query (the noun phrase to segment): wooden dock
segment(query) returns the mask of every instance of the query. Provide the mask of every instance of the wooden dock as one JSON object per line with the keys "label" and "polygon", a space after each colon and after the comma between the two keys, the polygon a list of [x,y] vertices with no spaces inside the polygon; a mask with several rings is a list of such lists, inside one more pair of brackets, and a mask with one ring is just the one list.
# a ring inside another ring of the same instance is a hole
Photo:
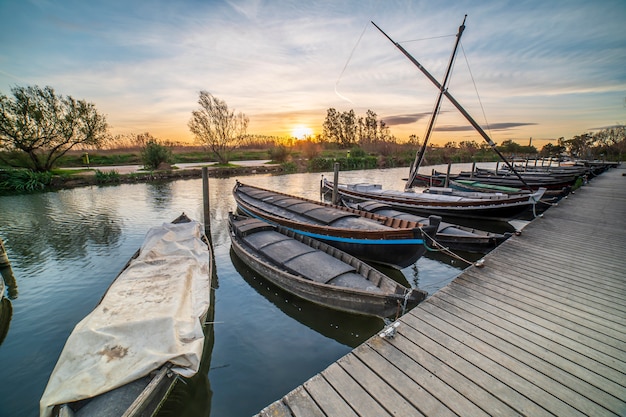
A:
{"label": "wooden dock", "polygon": [[510,415],[605,416],[626,415],[626,175],[622,166],[607,171],[532,222],[521,235],[512,237],[486,256],[483,268],[470,267],[448,285],[400,319],[395,336],[390,338],[375,336],[282,398],[262,410],[259,416],[479,416]]}

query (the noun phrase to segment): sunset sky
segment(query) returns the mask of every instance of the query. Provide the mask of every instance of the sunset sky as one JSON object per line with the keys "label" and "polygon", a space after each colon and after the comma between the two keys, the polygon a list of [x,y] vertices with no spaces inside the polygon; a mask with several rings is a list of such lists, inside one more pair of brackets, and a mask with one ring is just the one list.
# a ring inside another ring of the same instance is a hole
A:
{"label": "sunset sky", "polygon": [[[91,1],[75,0],[0,0],[0,93],[10,95],[12,86],[52,86],[57,93],[92,102],[106,115],[113,134],[135,134],[147,132],[160,139],[194,141],[187,124],[197,104],[199,90],[206,90],[251,119],[247,133],[289,137],[309,130],[319,134],[328,107],[342,112],[352,109],[362,117],[369,108],[388,124],[393,135],[403,142],[411,133],[423,138],[438,92],[434,85],[369,22],[373,21],[395,41],[401,43],[437,80],[442,80],[459,25],[466,13],[468,17],[448,90],[497,143],[510,139],[526,145],[530,138],[538,148],[551,141],[626,123],[626,4],[625,0],[477,1],[428,0],[280,1],[124,0]],[[449,141],[483,140],[445,98],[432,141],[439,144]]]}

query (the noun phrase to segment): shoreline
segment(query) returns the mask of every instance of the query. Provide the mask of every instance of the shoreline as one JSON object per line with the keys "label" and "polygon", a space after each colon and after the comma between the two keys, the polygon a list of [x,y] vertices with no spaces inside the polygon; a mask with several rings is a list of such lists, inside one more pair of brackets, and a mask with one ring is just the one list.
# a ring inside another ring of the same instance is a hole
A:
{"label": "shoreline", "polygon": [[[170,181],[182,179],[193,179],[202,177],[202,167],[187,168],[147,171],[138,170],[127,173],[120,173],[115,175],[100,177],[95,172],[100,169],[95,167],[90,171],[64,176],[54,176],[48,186],[42,191],[56,191],[64,189],[98,185],[100,186],[165,181]],[[266,173],[279,173],[283,172],[282,166],[272,164],[274,165],[260,165],[221,167],[207,166],[210,176],[222,178],[236,175]],[[105,170],[101,171],[105,174],[118,171],[109,169],[107,173]]]}

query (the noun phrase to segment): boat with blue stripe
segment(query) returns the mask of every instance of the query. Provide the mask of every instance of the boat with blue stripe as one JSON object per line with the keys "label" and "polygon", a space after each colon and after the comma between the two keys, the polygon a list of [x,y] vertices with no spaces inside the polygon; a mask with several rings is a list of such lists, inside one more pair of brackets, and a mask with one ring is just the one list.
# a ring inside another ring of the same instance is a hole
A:
{"label": "boat with blue stripe", "polygon": [[262,220],[270,224],[282,226],[296,233],[317,239],[368,262],[378,263],[400,269],[413,264],[426,252],[425,239],[436,232],[439,218],[429,219],[428,223],[422,223],[400,219],[395,219],[356,209],[333,205],[241,183],[237,180],[233,193],[238,209],[242,214]]}

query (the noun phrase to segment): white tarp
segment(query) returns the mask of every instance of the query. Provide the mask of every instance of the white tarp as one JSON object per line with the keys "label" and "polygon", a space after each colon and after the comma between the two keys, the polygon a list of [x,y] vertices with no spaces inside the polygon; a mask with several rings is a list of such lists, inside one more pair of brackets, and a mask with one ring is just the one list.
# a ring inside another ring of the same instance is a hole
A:
{"label": "white tarp", "polygon": [[95,396],[124,385],[148,374],[169,362],[174,365],[173,371],[187,377],[197,372],[202,354],[204,338],[200,317],[204,316],[209,307],[211,279],[211,258],[207,246],[201,241],[202,227],[197,221],[178,224],[166,223],[149,231],[141,248],[140,254],[113,283],[102,300],[90,314],[77,324],[67,341],[40,401],[40,413],[42,417],[50,415],[53,406]]}

